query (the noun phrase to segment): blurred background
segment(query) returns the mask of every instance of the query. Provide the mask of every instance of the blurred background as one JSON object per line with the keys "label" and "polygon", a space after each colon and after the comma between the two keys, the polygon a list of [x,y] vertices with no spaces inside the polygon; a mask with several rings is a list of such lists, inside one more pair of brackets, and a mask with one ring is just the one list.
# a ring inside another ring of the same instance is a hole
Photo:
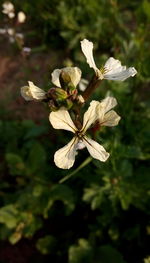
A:
{"label": "blurred background", "polygon": [[[150,154],[149,150],[150,112],[149,108],[150,62],[150,2],[146,0],[119,1],[115,0],[25,0],[13,0],[15,18],[3,12],[4,1],[0,1],[0,116],[0,145],[1,149],[0,172],[0,263],[27,263],[31,262],[42,263],[52,262],[63,263],[150,263],[150,177],[149,164]],[[86,38],[94,42],[94,56],[97,65],[103,65],[108,58],[112,56],[121,61],[123,65],[134,66],[138,72],[136,76],[123,82],[103,81],[100,88],[96,90],[93,99],[102,100],[107,95],[111,95],[117,98],[118,104],[116,111],[122,118],[118,126],[111,128],[103,128],[98,136],[98,140],[112,155],[106,163],[102,163],[94,159],[81,169],[76,169],[90,156],[85,149],[77,155],[74,168],[68,171],[61,170],[54,165],[53,158],[54,152],[68,142],[70,137],[67,132],[52,129],[48,119],[49,111],[42,103],[26,102],[20,95],[20,87],[27,85],[28,80],[32,81],[41,88],[48,90],[51,86],[51,72],[56,68],[61,68],[65,66],[77,66],[81,68],[83,78],[90,80],[93,73],[86,63],[85,58],[80,49],[80,41]],[[17,15],[21,10],[26,16],[24,20],[17,20]],[[71,174],[75,174],[63,183],[58,183],[62,178]]]}

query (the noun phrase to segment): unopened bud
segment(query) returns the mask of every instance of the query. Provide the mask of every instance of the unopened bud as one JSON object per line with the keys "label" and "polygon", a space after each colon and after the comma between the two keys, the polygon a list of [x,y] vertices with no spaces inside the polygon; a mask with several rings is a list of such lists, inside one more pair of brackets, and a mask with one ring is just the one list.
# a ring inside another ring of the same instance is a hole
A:
{"label": "unopened bud", "polygon": [[69,99],[68,98],[65,102],[65,106],[68,110],[73,106],[73,102]]}
{"label": "unopened bud", "polygon": [[59,109],[58,106],[56,106],[53,100],[50,100],[48,103],[48,105],[51,111],[57,111]]}
{"label": "unopened bud", "polygon": [[60,88],[55,87],[57,88],[52,88],[48,91],[47,95],[49,99],[50,98],[53,99],[57,101],[61,101],[65,100],[68,96],[67,92],[64,90]]}

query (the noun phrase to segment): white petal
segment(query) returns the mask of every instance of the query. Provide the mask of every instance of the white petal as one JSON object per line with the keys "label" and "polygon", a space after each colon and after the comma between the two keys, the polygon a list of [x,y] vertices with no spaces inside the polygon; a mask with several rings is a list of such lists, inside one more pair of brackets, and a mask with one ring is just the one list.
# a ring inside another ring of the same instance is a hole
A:
{"label": "white petal", "polygon": [[60,87],[61,87],[60,83],[59,78],[61,71],[61,69],[55,69],[51,74],[52,78],[52,82],[55,86]]}
{"label": "white petal", "polygon": [[107,160],[110,154],[107,152],[106,151],[103,146],[102,146],[98,143],[95,141],[91,139],[86,136],[84,136],[83,141],[84,139],[84,143],[87,148],[89,152],[92,157],[101,161],[104,162]]}
{"label": "white petal", "polygon": [[19,23],[24,23],[26,19],[26,16],[24,12],[20,11],[21,12],[18,12],[17,18]]}
{"label": "white petal", "polygon": [[67,67],[60,69],[56,69],[52,72],[51,77],[52,75],[52,83],[58,87],[61,87],[60,81],[59,80],[60,74],[62,71],[66,73],[69,77],[71,81],[75,88],[77,86],[81,78],[81,70],[77,67]]}
{"label": "white petal", "polygon": [[78,141],[78,139],[77,138],[73,138],[69,143],[62,148],[57,151],[54,156],[54,161],[57,167],[64,169],[68,169],[72,167],[75,161],[76,151],[76,145]]}
{"label": "white petal", "polygon": [[77,86],[80,81],[81,77],[81,70],[77,67],[65,67],[67,68],[62,68],[62,72],[63,71],[70,77],[71,81],[75,88]]}
{"label": "white petal", "polygon": [[97,69],[93,56],[93,43],[90,41],[86,39],[85,39],[81,41],[81,47],[82,51],[84,54],[87,60],[87,62],[91,68],[92,68],[97,72],[98,69]]}
{"label": "white petal", "polygon": [[100,102],[100,104],[103,108],[104,112],[105,113],[112,109],[113,108],[117,105],[117,100],[113,97],[107,96],[109,97],[107,97]]}
{"label": "white petal", "polygon": [[15,13],[13,12],[9,12],[8,15],[8,17],[12,19],[13,18],[15,17]]}
{"label": "white petal", "polygon": [[[106,62],[104,66],[104,69],[110,73],[113,73],[117,71],[115,70],[119,71],[117,70],[121,70],[122,66],[120,61],[119,60],[115,59],[112,57],[110,57]],[[125,68],[126,70],[126,67]]]}
{"label": "white petal", "polygon": [[29,87],[30,86],[23,86],[25,87],[21,87],[21,94],[23,98],[27,101],[32,101],[33,99],[33,98],[30,92]]}
{"label": "white petal", "polygon": [[34,99],[38,100],[42,100],[45,99],[45,93],[46,95],[45,91],[34,85],[34,83],[30,81],[28,81],[31,94],[33,98]]}
{"label": "white petal", "polygon": [[81,91],[85,91],[89,82],[88,80],[81,78],[80,82],[79,83],[79,88]]}
{"label": "white petal", "polygon": [[7,32],[7,30],[3,28],[0,28],[0,34],[6,34]]}
{"label": "white petal", "polygon": [[71,118],[69,112],[64,108],[63,108],[59,109],[59,110],[55,112],[51,112],[49,116],[50,123],[52,124],[53,128],[58,129],[62,129],[70,131],[74,133],[78,130],[77,129],[74,124]]}
{"label": "white petal", "polygon": [[8,28],[7,31],[8,35],[13,36],[15,32],[13,28]]}
{"label": "white petal", "polygon": [[34,82],[29,81],[28,84],[29,82],[29,86],[25,86],[21,88],[21,94],[24,99],[28,101],[35,100],[33,99],[37,100],[41,100],[45,99],[45,93],[46,95],[45,91],[39,88],[32,83]]}
{"label": "white petal", "polygon": [[98,119],[99,104],[101,104],[97,101],[95,101],[93,100],[90,104],[89,108],[88,109],[85,113],[83,119],[83,124],[82,131],[85,132],[86,132],[86,131],[91,125],[92,124]]}
{"label": "white petal", "polygon": [[123,81],[128,78],[132,76],[133,77],[137,72],[134,67],[129,67],[131,68],[126,69],[126,66],[122,66],[120,61],[115,59],[112,57],[110,57],[106,62],[104,66],[105,73],[104,74],[104,79],[112,80]]}
{"label": "white petal", "polygon": [[102,126],[114,126],[118,125],[118,121],[119,122],[121,118],[115,111],[112,110],[110,111],[104,115],[104,117],[102,121],[103,122],[99,124]]}

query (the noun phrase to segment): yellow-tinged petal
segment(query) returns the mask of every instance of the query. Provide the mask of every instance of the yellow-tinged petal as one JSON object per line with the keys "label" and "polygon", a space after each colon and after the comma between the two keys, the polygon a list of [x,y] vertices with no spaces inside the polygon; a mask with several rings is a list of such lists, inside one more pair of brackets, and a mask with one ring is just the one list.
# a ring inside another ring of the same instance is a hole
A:
{"label": "yellow-tinged petal", "polygon": [[28,81],[29,85],[30,86],[25,86],[21,88],[21,94],[25,100],[29,101],[34,100],[42,100],[46,98],[46,96],[44,95],[46,95],[45,91],[41,89],[34,85],[34,83],[30,81]]}
{"label": "yellow-tinged petal", "polygon": [[98,114],[99,108],[99,104],[101,104],[97,101],[95,101],[93,100],[90,104],[89,108],[88,109],[85,113],[83,119],[83,125],[82,130],[85,134],[86,131],[91,125],[92,124],[99,118]]}
{"label": "yellow-tinged petal", "polygon": [[81,77],[81,70],[77,67],[67,67],[60,69],[56,69],[52,72],[51,77],[52,75],[52,83],[58,87],[62,87],[61,86],[59,79],[61,72],[62,72],[66,73],[66,78],[68,78],[74,86],[75,87],[77,86],[80,81]]}
{"label": "yellow-tinged petal", "polygon": [[104,117],[102,121],[103,122],[99,124],[102,126],[114,126],[118,125],[119,122],[121,118],[115,111],[112,110],[110,111],[104,115]]}
{"label": "yellow-tinged petal", "polygon": [[105,162],[108,158],[110,154],[107,152],[106,151],[103,146],[98,143],[95,141],[91,139],[86,136],[84,136],[83,141],[89,152],[92,157],[100,161]]}
{"label": "yellow-tinged petal", "polygon": [[72,120],[68,111],[64,108],[60,108],[59,110],[55,112],[51,112],[49,116],[50,123],[52,124],[53,128],[58,129],[62,129],[70,131],[74,133],[78,130],[77,129],[74,124]]}
{"label": "yellow-tinged petal", "polygon": [[57,151],[56,152],[54,156],[54,161],[57,167],[64,169],[68,169],[72,167],[75,161],[76,151],[76,146],[78,142],[78,139],[74,137],[69,143],[62,148]]}

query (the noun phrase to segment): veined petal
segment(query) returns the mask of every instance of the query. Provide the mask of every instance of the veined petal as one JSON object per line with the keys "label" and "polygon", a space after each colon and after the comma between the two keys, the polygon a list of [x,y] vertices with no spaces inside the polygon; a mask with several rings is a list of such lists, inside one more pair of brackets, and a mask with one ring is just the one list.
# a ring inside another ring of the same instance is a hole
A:
{"label": "veined petal", "polygon": [[93,43],[90,41],[86,39],[85,39],[81,41],[81,49],[87,60],[87,62],[91,68],[93,68],[97,73],[98,68],[96,66],[93,56]]}
{"label": "veined petal", "polygon": [[107,72],[112,73],[116,73],[116,71],[119,72],[117,71],[122,71],[122,68],[126,69],[126,66],[122,66],[120,61],[116,59],[115,59],[112,57],[110,57],[106,62],[104,66],[104,68]]}
{"label": "veined petal", "polygon": [[54,161],[57,167],[64,169],[68,169],[72,167],[75,161],[76,151],[76,146],[78,142],[78,139],[74,137],[69,143],[62,148],[57,151],[56,152],[54,156]]}
{"label": "veined petal", "polygon": [[117,72],[113,74],[108,73],[104,74],[104,79],[113,80],[119,81],[123,81],[128,78],[131,77],[135,76],[137,73],[136,69],[134,67],[130,67],[130,68],[123,70],[125,69],[121,70],[123,71]]}
{"label": "veined petal", "polygon": [[55,112],[51,112],[49,116],[50,123],[52,124],[53,128],[57,129],[61,129],[70,131],[74,133],[78,130],[77,129],[74,124],[72,120],[68,111],[64,108],[60,108],[59,110]]}
{"label": "veined petal", "polygon": [[126,69],[126,66],[122,66],[120,61],[111,57],[106,61],[106,62],[104,66],[105,73],[104,74],[104,79],[113,80],[123,81],[129,77],[131,76],[133,77],[137,72],[134,67],[129,67],[131,68]]}
{"label": "veined petal", "polygon": [[110,111],[104,115],[104,117],[102,121],[103,122],[99,124],[102,126],[114,126],[118,125],[118,121],[119,122],[121,118],[115,111],[112,110]]}
{"label": "veined petal", "polygon": [[61,71],[61,69],[55,69],[51,74],[52,78],[52,82],[55,86],[60,87],[61,87],[60,83],[59,78]]}
{"label": "veined petal", "polygon": [[103,146],[102,146],[98,143],[95,141],[91,139],[86,136],[84,136],[83,141],[84,139],[84,143],[87,148],[89,152],[92,157],[101,161],[104,162],[107,160],[110,154],[107,152],[106,151]]}
{"label": "veined petal", "polygon": [[88,109],[85,113],[83,119],[83,125],[82,130],[85,134],[86,131],[91,125],[92,124],[98,119],[98,115],[99,105],[100,103],[98,101],[94,101],[94,99],[90,104],[89,108]]}

